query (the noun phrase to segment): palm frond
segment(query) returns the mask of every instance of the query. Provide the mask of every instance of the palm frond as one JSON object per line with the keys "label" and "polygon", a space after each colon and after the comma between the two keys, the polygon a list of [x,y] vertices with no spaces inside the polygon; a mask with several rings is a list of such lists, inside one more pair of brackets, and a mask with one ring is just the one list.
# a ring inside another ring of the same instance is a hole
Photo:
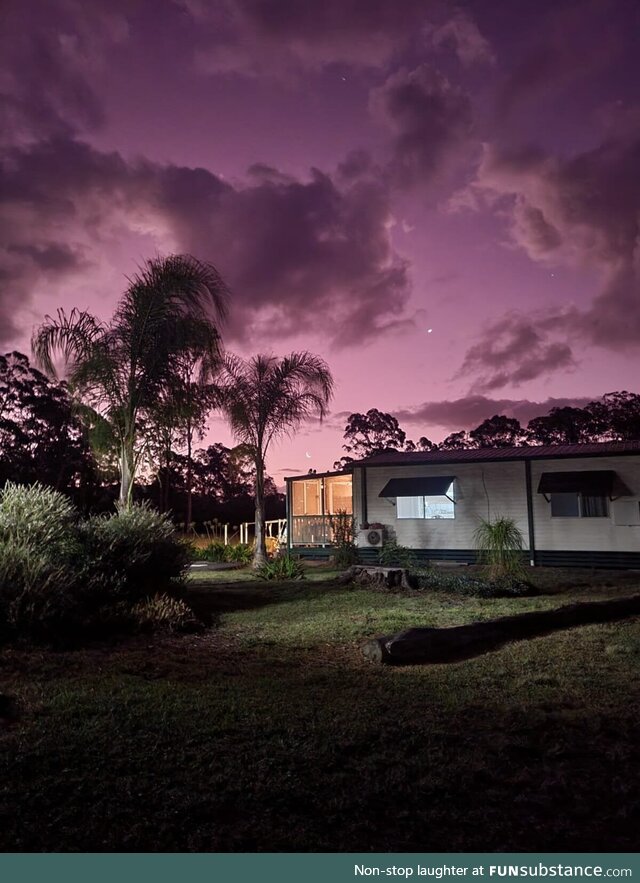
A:
{"label": "palm frond", "polygon": [[104,331],[105,326],[91,314],[86,311],[80,311],[75,308],[67,315],[63,309],[57,310],[57,319],[47,315],[44,322],[34,333],[32,340],[32,349],[37,363],[49,376],[56,377],[54,359],[56,352],[62,356],[65,366],[72,375],[76,368],[91,352],[95,342]]}

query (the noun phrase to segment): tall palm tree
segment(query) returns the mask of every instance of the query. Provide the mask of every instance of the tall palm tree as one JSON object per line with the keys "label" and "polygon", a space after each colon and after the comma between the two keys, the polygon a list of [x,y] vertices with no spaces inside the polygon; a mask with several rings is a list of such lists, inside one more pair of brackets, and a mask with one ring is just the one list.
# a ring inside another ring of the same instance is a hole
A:
{"label": "tall palm tree", "polygon": [[255,532],[256,536],[253,566],[257,568],[266,560],[264,509],[264,484],[266,455],[272,441],[295,431],[301,423],[313,416],[324,417],[333,392],[333,379],[327,364],[319,357],[307,352],[292,353],[281,359],[267,355],[257,355],[246,361],[233,355],[226,355],[219,377],[221,392],[221,406],[227,416],[234,435],[250,452],[255,468]]}
{"label": "tall palm tree", "polygon": [[133,486],[140,453],[136,443],[140,416],[173,384],[177,358],[187,350],[197,348],[208,363],[220,360],[221,342],[218,326],[226,315],[228,291],[216,268],[189,255],[172,255],[148,260],[132,278],[110,322],[102,322],[86,311],[72,310],[70,314],[58,309],[57,318],[45,317],[45,322],[33,333],[32,348],[37,361],[47,373],[55,376],[54,358],[57,354],[62,356],[70,385],[81,399],[105,417],[112,427],[119,446],[120,488],[120,504],[128,507],[132,500]]}

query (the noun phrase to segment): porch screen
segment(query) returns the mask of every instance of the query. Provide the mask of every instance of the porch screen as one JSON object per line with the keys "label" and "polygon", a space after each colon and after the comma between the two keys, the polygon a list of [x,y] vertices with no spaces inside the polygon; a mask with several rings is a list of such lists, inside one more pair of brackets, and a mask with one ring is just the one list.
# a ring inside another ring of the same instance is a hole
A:
{"label": "porch screen", "polygon": [[352,480],[350,475],[348,476],[328,477],[324,479],[325,501],[325,513],[333,515],[342,510],[348,514],[352,514]]}
{"label": "porch screen", "polygon": [[296,481],[292,482],[292,497],[293,509],[292,513],[294,516],[313,515],[322,515],[321,500],[321,492],[320,479],[308,479],[310,480]]}

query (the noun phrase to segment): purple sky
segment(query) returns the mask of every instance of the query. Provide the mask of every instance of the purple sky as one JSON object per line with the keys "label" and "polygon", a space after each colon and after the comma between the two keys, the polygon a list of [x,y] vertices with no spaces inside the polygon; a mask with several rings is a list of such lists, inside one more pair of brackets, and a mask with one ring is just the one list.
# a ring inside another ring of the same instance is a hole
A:
{"label": "purple sky", "polygon": [[[498,411],[525,421],[557,404],[580,403],[615,389],[639,390],[640,306],[640,7],[636,0],[523,1],[487,0],[457,4],[434,0],[52,0],[7,0],[0,37],[1,148],[0,347],[28,350],[32,327],[59,306],[87,308],[107,317],[138,263],[157,254],[186,251],[215,264],[233,291],[226,346],[242,355],[307,348],[328,360],[338,385],[330,419],[272,450],[271,474],[330,468],[340,449],[347,414],[375,407],[396,414],[409,436],[439,440],[454,429],[471,428]],[[231,440],[222,423],[212,422],[211,440]]]}

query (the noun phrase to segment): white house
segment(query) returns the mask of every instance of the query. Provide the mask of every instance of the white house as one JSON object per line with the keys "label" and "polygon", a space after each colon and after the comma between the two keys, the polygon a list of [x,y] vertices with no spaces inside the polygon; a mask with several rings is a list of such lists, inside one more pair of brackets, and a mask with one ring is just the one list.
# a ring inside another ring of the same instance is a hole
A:
{"label": "white house", "polygon": [[289,548],[309,555],[328,556],[333,538],[332,523],[338,511],[353,513],[361,559],[372,560],[386,537],[414,549],[419,559],[471,562],[477,560],[472,537],[480,519],[513,518],[523,535],[531,565],[640,568],[640,441],[572,445],[519,447],[404,453],[392,451],[353,463],[349,471],[287,478],[287,531]]}

